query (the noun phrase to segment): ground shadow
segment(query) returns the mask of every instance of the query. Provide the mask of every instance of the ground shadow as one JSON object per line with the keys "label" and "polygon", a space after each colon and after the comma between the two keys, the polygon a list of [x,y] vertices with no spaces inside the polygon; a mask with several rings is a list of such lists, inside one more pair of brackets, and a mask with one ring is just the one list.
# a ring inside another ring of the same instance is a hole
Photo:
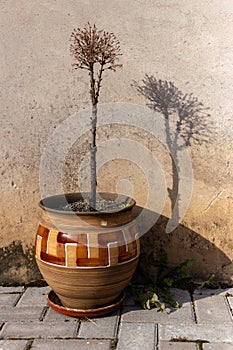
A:
{"label": "ground shadow", "polygon": [[[193,259],[193,261],[184,268],[183,272],[191,275],[189,282],[172,286],[172,287],[184,289],[187,292],[182,292],[180,298],[179,291],[176,298],[176,289],[174,297],[179,303],[181,307],[183,303],[191,302],[191,295],[195,289],[199,299],[205,298],[210,294],[202,293],[203,288],[212,288],[215,295],[221,292],[221,288],[227,288],[231,286],[231,277],[233,273],[233,265],[231,260],[213,243],[201,236],[202,235],[181,224],[170,234],[166,234],[166,228],[169,218],[161,215],[157,221],[148,232],[141,236],[140,240],[141,250],[141,257],[136,271],[132,280],[132,285],[149,285],[151,282],[156,284],[158,271],[161,266],[161,259],[163,254],[166,253],[168,260],[168,264],[169,270],[179,265],[187,259]],[[154,213],[153,211],[137,206],[134,210],[135,219],[143,212],[143,216],[151,222],[158,217],[158,213]],[[142,308],[137,301],[135,305],[126,303],[125,312],[128,312],[127,305],[134,306],[136,310]],[[143,218],[139,223],[139,233],[143,228]],[[171,313],[177,309],[168,304]],[[211,281],[210,285],[207,280]]]}
{"label": "ground shadow", "polygon": [[[137,206],[134,211],[135,217],[143,211],[143,215],[147,222],[153,222],[153,218],[160,217],[147,233],[141,236],[140,240],[141,244],[141,252],[142,258],[140,262],[138,273],[142,272],[146,276],[156,280],[157,271],[161,261],[161,254],[166,253],[168,257],[168,262],[171,266],[175,266],[187,259],[195,259],[192,263],[188,265],[187,270],[193,277],[195,281],[206,281],[210,276],[214,275],[214,280],[217,285],[229,285],[233,271],[233,265],[231,259],[225,254],[212,242],[206,239],[200,234],[183,225],[179,224],[177,228],[172,232],[168,234],[166,232],[166,228],[169,218],[144,208]],[[143,223],[143,217],[139,223],[139,231],[144,232]]]}

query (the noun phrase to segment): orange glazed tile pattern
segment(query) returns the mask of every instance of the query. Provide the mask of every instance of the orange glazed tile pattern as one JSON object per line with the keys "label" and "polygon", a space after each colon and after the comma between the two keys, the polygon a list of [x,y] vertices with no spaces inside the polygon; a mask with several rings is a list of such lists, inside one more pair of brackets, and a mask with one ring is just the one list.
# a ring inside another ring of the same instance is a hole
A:
{"label": "orange glazed tile pattern", "polygon": [[35,248],[37,258],[45,262],[68,267],[78,267],[113,266],[133,259],[139,255],[139,236],[135,224],[126,225],[124,228],[116,228],[115,230],[103,233],[102,232],[98,233],[72,233],[72,234],[61,232],[55,229],[48,228],[41,224],[40,224],[37,232]]}

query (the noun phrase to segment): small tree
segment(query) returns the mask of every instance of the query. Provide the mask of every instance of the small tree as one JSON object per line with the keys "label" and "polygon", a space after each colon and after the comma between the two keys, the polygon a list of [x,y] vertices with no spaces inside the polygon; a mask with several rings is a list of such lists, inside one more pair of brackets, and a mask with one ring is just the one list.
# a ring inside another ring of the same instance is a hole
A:
{"label": "small tree", "polygon": [[118,63],[120,54],[120,44],[113,33],[102,31],[104,30],[98,30],[95,24],[92,26],[88,23],[83,29],[78,28],[73,30],[70,39],[71,43],[70,48],[70,52],[74,62],[72,65],[74,69],[85,69],[89,71],[90,83],[90,93],[92,106],[91,125],[91,141],[90,148],[91,146],[90,169],[91,174],[90,203],[92,208],[96,208],[96,188],[97,184],[96,163],[96,154],[97,150],[96,143],[96,138],[97,116],[99,97],[103,72],[106,70],[112,70],[114,71],[118,68],[123,66]]}

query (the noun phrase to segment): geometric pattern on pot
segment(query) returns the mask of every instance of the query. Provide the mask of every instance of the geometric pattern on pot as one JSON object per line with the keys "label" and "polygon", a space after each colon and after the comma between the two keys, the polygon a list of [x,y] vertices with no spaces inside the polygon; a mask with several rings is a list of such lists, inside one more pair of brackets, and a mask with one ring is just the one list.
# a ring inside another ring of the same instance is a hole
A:
{"label": "geometric pattern on pot", "polygon": [[139,255],[140,246],[139,243],[139,235],[135,224],[134,222],[122,227],[118,227],[113,230],[86,233],[80,232],[65,233],[55,229],[46,227],[44,224],[40,224],[37,232],[35,248],[36,257],[44,262],[67,267],[104,267],[117,265],[133,259]]}

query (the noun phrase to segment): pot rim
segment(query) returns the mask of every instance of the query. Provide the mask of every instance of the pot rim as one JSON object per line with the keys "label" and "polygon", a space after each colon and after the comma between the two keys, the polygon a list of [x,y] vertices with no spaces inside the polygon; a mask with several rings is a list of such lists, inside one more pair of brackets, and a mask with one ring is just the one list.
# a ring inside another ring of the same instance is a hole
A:
{"label": "pot rim", "polygon": [[[118,197],[120,198],[128,204],[125,208],[121,208],[116,210],[102,211],[89,211],[85,212],[77,211],[66,211],[55,207],[60,205],[74,202],[76,200],[84,198],[80,192],[74,192],[72,193],[67,193],[49,196],[44,198],[39,201],[39,206],[42,210],[47,211],[53,213],[59,213],[65,215],[73,215],[73,214],[81,216],[97,216],[115,214],[125,212],[130,210],[136,205],[136,201],[132,198],[122,194],[113,193],[109,192],[97,192],[101,197],[105,199],[114,199]],[[87,196],[89,192],[84,192],[83,195]]]}

